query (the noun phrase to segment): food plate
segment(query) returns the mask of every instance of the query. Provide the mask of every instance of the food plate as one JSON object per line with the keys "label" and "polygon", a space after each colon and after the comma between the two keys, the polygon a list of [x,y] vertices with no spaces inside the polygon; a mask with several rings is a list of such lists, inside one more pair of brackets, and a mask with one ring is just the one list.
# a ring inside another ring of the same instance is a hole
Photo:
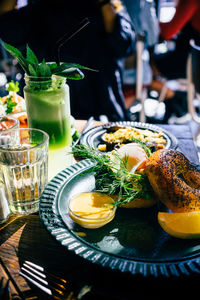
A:
{"label": "food plate", "polygon": [[150,130],[154,132],[161,132],[163,136],[166,140],[166,144],[165,149],[170,149],[168,148],[174,149],[178,146],[178,142],[175,136],[162,128],[153,124],[139,122],[127,121],[121,121],[119,122],[110,122],[106,124],[104,124],[100,126],[95,127],[89,130],[83,134],[80,140],[80,143],[86,145],[87,145],[97,149],[98,145],[102,143],[102,136],[112,127],[118,126],[121,127],[134,127],[140,129],[146,129]]}
{"label": "food plate", "polygon": [[183,274],[188,275],[192,273],[200,273],[200,240],[181,240],[170,236],[162,230],[157,221],[158,206],[144,209],[137,209],[117,208],[116,215],[114,219],[108,224],[98,229],[87,229],[83,228],[71,220],[68,214],[67,207],[68,200],[77,193],[92,191],[95,187],[95,178],[91,170],[94,165],[94,160],[86,159],[75,164],[59,173],[47,186],[41,198],[40,207],[40,215],[43,222],[46,227],[56,240],[69,250],[74,252],[78,255],[94,263],[124,272],[129,272],[133,274],[151,275],[156,276],[163,275],[168,277],[174,275],[179,276]]}

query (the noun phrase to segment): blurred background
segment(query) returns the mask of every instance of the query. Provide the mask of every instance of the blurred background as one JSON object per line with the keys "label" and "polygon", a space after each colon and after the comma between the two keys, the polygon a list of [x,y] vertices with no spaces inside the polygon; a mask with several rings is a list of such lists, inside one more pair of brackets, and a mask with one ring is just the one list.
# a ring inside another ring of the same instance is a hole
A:
{"label": "blurred background", "polygon": [[[134,27],[136,37],[133,51],[128,56],[123,58],[123,76],[122,87],[125,104],[130,120],[139,121],[145,121],[153,123],[184,124],[191,120],[191,115],[188,111],[188,98],[187,75],[186,70],[189,51],[189,42],[193,36],[193,30],[188,16],[185,23],[177,26],[176,32],[170,35],[165,26],[172,22],[177,10],[178,5],[180,6],[179,0],[123,0],[122,4],[129,15]],[[23,97],[23,85],[24,87],[23,73],[16,60],[7,53],[3,47],[0,39],[0,97],[6,95],[5,87],[8,82],[12,80],[19,82],[20,89],[19,94]],[[7,0],[7,11],[15,9],[19,10],[24,7],[37,3],[37,0],[25,0],[11,1]],[[181,1],[191,3],[200,1],[183,1]],[[196,5],[193,15],[198,10]],[[0,2],[0,14],[1,12],[1,0]],[[143,108],[143,116],[140,115]],[[22,45],[22,51],[24,50]]]}

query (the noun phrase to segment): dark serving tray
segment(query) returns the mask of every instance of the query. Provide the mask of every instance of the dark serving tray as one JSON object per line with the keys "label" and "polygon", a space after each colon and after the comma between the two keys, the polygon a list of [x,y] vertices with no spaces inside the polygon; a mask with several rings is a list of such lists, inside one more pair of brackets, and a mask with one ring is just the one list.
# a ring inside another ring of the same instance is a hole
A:
{"label": "dark serving tray", "polygon": [[166,144],[165,149],[170,149],[168,148],[174,149],[178,146],[178,142],[175,136],[167,131],[167,130],[163,129],[160,127],[153,124],[139,122],[127,121],[121,121],[119,122],[110,122],[106,124],[89,129],[88,131],[83,134],[80,140],[80,143],[86,145],[90,146],[94,148],[97,148],[100,143],[102,143],[102,136],[111,128],[116,126],[127,127],[134,127],[140,129],[146,129],[150,130],[154,132],[162,132],[162,134],[166,140]]}
{"label": "dark serving tray", "polygon": [[57,241],[69,250],[74,252],[78,255],[94,263],[124,272],[129,272],[133,274],[152,275],[157,276],[162,275],[169,276],[174,275],[179,276],[183,274],[189,275],[194,272],[200,274],[200,240],[181,240],[170,236],[162,230],[157,221],[158,206],[146,209],[136,209],[118,208],[114,219],[108,224],[98,229],[87,229],[83,228],[71,220],[68,214],[67,205],[68,200],[74,195],[78,193],[91,191],[95,189],[95,178],[92,172],[87,172],[94,166],[94,161],[87,159],[75,164],[59,173],[47,186],[41,198],[40,207],[40,216],[47,229]]}

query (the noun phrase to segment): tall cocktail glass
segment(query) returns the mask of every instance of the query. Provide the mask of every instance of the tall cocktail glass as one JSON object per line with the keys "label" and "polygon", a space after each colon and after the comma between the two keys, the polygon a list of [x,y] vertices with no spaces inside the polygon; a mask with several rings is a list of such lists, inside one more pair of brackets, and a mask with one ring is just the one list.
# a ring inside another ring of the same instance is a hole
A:
{"label": "tall cocktail glass", "polygon": [[72,163],[72,157],[68,154],[70,149],[71,141],[70,107],[69,93],[69,89],[65,78],[54,75],[50,77],[32,77],[26,75],[25,78],[26,85],[24,89],[24,94],[26,101],[28,120],[28,124],[30,128],[37,128],[43,130],[49,134],[49,181],[59,172]]}

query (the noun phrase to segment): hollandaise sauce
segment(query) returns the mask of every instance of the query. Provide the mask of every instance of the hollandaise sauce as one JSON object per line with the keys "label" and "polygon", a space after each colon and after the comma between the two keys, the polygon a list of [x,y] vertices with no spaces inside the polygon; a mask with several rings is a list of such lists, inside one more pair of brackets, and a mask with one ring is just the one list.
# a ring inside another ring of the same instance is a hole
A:
{"label": "hollandaise sauce", "polygon": [[69,201],[68,205],[69,215],[72,219],[74,221],[83,227],[88,228],[98,228],[103,226],[109,222],[114,218],[115,214],[116,208],[113,204],[114,200],[109,196],[105,194],[96,192],[89,192],[87,193],[82,193],[73,197]]}

